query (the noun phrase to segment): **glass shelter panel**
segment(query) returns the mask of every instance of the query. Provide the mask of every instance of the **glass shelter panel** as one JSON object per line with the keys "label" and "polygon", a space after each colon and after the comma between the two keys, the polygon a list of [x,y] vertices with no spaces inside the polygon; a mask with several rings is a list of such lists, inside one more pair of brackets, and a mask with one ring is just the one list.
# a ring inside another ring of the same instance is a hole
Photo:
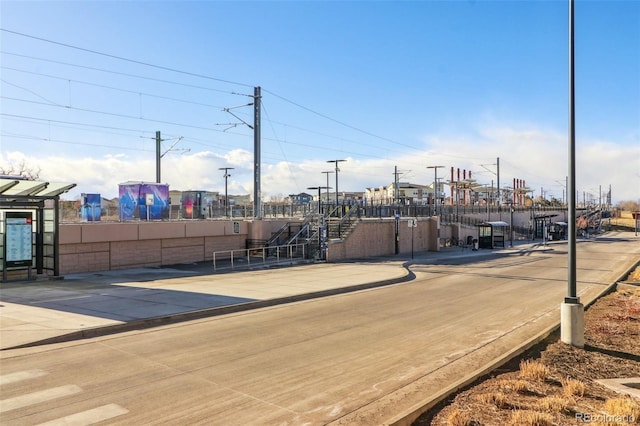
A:
{"label": "glass shelter panel", "polygon": [[56,261],[55,232],[56,228],[55,217],[55,208],[45,208],[43,211],[44,222],[43,245],[43,269],[51,272],[52,274],[55,270]]}

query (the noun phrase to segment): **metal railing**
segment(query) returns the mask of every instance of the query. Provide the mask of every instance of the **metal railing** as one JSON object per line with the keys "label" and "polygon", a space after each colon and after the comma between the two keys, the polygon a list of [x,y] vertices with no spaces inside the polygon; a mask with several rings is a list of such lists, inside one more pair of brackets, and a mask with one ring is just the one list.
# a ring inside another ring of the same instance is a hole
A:
{"label": "metal railing", "polygon": [[213,267],[215,272],[221,269],[232,269],[240,267],[249,267],[259,265],[290,263],[295,259],[305,259],[309,257],[309,248],[307,242],[302,244],[296,244],[256,248],[230,250],[213,252]]}

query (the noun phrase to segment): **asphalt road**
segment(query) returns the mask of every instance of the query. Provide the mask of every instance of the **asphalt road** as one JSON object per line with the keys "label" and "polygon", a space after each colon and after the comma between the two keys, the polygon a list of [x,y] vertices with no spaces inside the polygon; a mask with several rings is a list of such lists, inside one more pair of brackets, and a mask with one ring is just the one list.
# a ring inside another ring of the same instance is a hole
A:
{"label": "asphalt road", "polygon": [[[76,342],[1,352],[0,414],[3,424],[33,425],[56,421],[76,421],[83,425],[99,419],[108,424],[218,425],[388,424],[448,386],[455,383],[559,322],[559,306],[566,292],[566,254],[561,247],[551,251],[455,264],[412,265],[415,281],[352,293]],[[583,304],[593,299],[640,258],[638,241],[603,241],[578,244],[578,288]]]}

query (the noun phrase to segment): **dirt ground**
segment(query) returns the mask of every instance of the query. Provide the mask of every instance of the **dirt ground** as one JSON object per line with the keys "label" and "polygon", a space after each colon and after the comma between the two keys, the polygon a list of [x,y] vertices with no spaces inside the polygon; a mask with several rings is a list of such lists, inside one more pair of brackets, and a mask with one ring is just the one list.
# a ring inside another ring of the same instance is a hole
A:
{"label": "dirt ground", "polygon": [[[464,426],[499,425],[535,426],[540,425],[640,425],[640,400],[614,392],[594,381],[598,379],[640,377],[640,285],[620,283],[615,291],[601,298],[585,312],[585,346],[583,350],[560,342],[557,334],[484,380],[463,391],[419,418],[413,426],[440,425]],[[640,266],[627,278],[627,283],[640,283]]]}

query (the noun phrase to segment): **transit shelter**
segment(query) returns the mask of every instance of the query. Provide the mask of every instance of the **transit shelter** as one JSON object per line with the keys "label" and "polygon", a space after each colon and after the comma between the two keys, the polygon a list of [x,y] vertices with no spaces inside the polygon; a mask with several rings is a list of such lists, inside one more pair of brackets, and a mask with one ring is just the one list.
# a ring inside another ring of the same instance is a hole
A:
{"label": "transit shelter", "polygon": [[505,236],[508,231],[509,224],[503,221],[491,221],[489,222],[484,222],[478,225],[478,243],[480,249],[485,248],[491,249],[496,248],[505,248]]}
{"label": "transit shelter", "polygon": [[20,177],[2,176],[0,180],[0,266],[2,273],[2,282],[11,279],[31,279],[33,269],[38,274],[45,274],[59,277],[59,196],[77,185],[66,183],[53,183],[29,180]]}

